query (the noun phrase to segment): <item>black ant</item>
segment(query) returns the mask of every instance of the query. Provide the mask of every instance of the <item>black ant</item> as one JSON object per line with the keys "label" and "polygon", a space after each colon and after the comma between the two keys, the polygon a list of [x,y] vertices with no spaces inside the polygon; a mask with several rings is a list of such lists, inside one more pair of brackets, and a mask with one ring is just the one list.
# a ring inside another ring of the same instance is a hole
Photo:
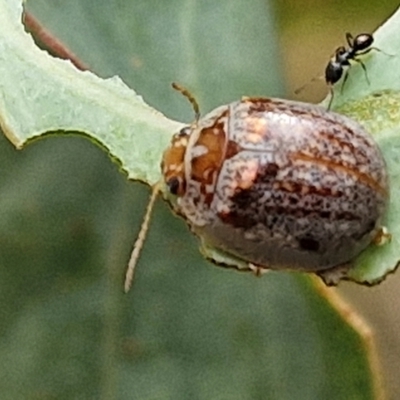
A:
{"label": "black ant", "polygon": [[[350,33],[346,33],[346,40],[349,47],[346,49],[343,45],[337,48],[334,55],[327,65],[325,71],[325,81],[330,86],[331,98],[328,107],[329,110],[333,99],[333,90],[332,86],[339,81],[343,74],[344,68],[351,66],[350,61],[351,60],[358,62],[364,70],[367,82],[370,83],[365,65],[361,60],[356,57],[366,54],[372,50],[380,50],[371,46],[374,40],[372,34],[363,33],[358,35],[354,38]],[[348,77],[348,69],[346,71],[341,89],[342,91]]]}
{"label": "black ant", "polygon": [[[383,51],[375,47],[371,47],[374,40],[373,35],[366,33],[359,34],[354,38],[350,33],[346,33],[346,39],[348,46],[348,48],[341,46],[337,48],[333,56],[325,68],[325,80],[330,89],[331,97],[327,109],[329,110],[331,106],[333,98],[333,85],[340,80],[346,67],[351,67],[351,60],[359,63],[364,70],[367,82],[370,83],[365,64],[357,57],[366,54],[372,50]],[[341,89],[342,91],[348,76],[348,70],[346,70]],[[295,91],[296,94],[303,90],[307,84]],[[314,81],[319,78],[315,78],[311,81]]]}

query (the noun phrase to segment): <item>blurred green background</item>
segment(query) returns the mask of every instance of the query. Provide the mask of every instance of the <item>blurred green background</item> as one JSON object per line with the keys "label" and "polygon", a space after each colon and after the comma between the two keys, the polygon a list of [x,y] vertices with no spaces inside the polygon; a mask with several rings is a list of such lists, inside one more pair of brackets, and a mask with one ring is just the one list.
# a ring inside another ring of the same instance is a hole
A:
{"label": "blurred green background", "polygon": [[[0,138],[2,174],[0,178],[0,360],[0,388],[4,399],[294,399],[371,399],[371,386],[361,343],[352,331],[312,289],[305,276],[288,273],[271,273],[260,279],[215,267],[200,258],[195,240],[180,220],[174,217],[162,199],[157,203],[150,233],[138,267],[132,292],[127,296],[122,294],[123,275],[132,244],[139,227],[149,192],[145,186],[127,181],[104,152],[82,137],[45,137],[18,153],[4,138]],[[322,72],[333,50],[344,42],[344,32],[371,32],[394,12],[399,3],[391,0],[367,4],[361,1],[288,1],[216,2],[114,0],[110,1],[29,0],[28,8],[98,74],[105,77],[117,73],[149,103],[173,119],[191,121],[191,109],[168,87],[173,79],[190,86],[205,111],[245,94],[295,97],[292,91]],[[400,398],[399,359],[398,275],[391,276],[375,289],[342,283],[340,289],[375,329],[388,393],[392,399]],[[298,98],[317,102],[327,93],[323,81],[309,86]]]}

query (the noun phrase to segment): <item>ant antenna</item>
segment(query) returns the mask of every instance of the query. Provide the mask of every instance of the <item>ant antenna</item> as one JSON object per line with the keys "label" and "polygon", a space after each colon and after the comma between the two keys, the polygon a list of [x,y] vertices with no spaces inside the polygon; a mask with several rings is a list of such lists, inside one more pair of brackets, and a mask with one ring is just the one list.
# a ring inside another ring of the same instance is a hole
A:
{"label": "ant antenna", "polygon": [[313,78],[308,82],[303,85],[295,90],[294,93],[294,94],[298,95],[299,94],[307,87],[318,80],[320,80],[324,78],[323,74],[318,76],[316,76]]}
{"label": "ant antenna", "polygon": [[200,109],[198,104],[196,100],[192,94],[185,88],[177,83],[173,82],[172,87],[186,97],[191,104],[194,112],[195,114],[195,123],[197,123],[200,118]]}
{"label": "ant antenna", "polygon": [[154,205],[155,201],[160,190],[161,184],[159,182],[154,185],[150,199],[146,209],[146,212],[142,223],[140,229],[138,236],[134,244],[132,253],[129,261],[127,270],[126,274],[124,288],[126,294],[131,289],[134,273],[134,271],[139,258],[140,253],[145,241],[149,226],[150,219],[151,215]]}

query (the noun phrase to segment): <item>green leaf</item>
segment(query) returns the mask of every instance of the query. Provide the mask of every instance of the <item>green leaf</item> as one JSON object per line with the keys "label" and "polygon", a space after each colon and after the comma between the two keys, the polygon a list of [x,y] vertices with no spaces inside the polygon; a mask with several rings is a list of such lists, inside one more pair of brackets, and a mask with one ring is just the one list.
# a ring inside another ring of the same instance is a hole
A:
{"label": "green leaf", "polygon": [[399,131],[400,121],[400,93],[392,91],[384,91],[378,87],[374,87],[377,91],[359,101],[346,104],[339,110],[362,123],[370,133],[371,132],[378,143],[384,155],[388,167],[391,189],[390,202],[384,224],[392,237],[390,242],[380,246],[371,246],[360,255],[355,262],[355,266],[350,272],[350,278],[356,281],[372,284],[379,282],[390,272],[395,271],[400,260],[399,250],[400,246],[400,214],[399,193],[400,165],[399,161],[400,141]]}
{"label": "green leaf", "polygon": [[2,53],[7,55],[6,62],[1,63],[0,69],[1,83],[0,89],[1,124],[5,133],[18,149],[28,140],[52,131],[73,131],[88,135],[107,149],[119,162],[130,178],[153,184],[160,178],[160,157],[169,142],[171,132],[178,130],[181,124],[168,119],[150,107],[117,77],[104,80],[88,71],[78,71],[70,62],[56,59],[39,50],[14,14],[23,12],[21,6],[17,7],[18,2],[0,3],[0,19],[2,42]]}
{"label": "green leaf", "polygon": [[[78,131],[88,135],[107,149],[119,162],[130,178],[153,184],[161,178],[159,166],[162,152],[167,146],[171,133],[176,132],[181,125],[164,117],[149,107],[117,78],[102,80],[89,72],[80,72],[67,62],[54,59],[35,49],[19,23],[9,17],[4,9],[4,30],[13,32],[8,47],[17,44],[17,48],[10,52],[16,59],[9,59],[8,67],[0,71],[5,76],[2,93],[14,93],[3,97],[3,125],[8,136],[19,147],[28,139],[49,131]],[[353,102],[365,94],[380,92],[379,104],[387,95],[383,91],[390,87],[390,82],[396,81],[399,73],[399,57],[395,57],[396,42],[391,39],[398,16],[394,16],[375,36],[376,45],[382,51],[372,50],[366,57],[365,63],[371,81],[370,85],[360,83],[366,78],[364,70],[359,66],[352,66],[344,95],[335,90],[334,105]],[[199,35],[199,30],[204,29],[206,20],[193,17],[203,13],[202,6],[188,6],[185,12],[169,6],[164,11],[166,18],[175,11],[178,22],[183,58],[175,54],[177,65],[186,64],[190,66],[182,75],[195,86],[202,82],[205,87],[218,85],[217,75],[204,65],[204,59],[194,46],[187,46],[193,38],[200,37],[201,41],[197,45],[210,50],[214,34],[226,37],[239,27],[234,24],[221,34],[218,29],[210,35]],[[387,273],[395,269],[399,258],[395,251],[400,223],[392,215],[399,215],[391,204],[387,225],[394,238],[393,243],[378,249],[372,245],[355,263],[355,267],[350,272],[349,277],[357,282],[373,284],[382,280]],[[235,73],[240,69],[231,67],[241,61],[230,41],[225,41],[222,52],[215,53],[211,50],[209,63],[217,59],[229,59],[228,68],[223,61],[224,73],[229,74],[227,81],[241,79]],[[158,64],[143,50],[137,47],[134,62],[149,65]],[[374,133],[378,143],[383,127],[373,130],[359,111],[351,115]],[[245,31],[243,42],[252,44],[256,38],[255,33]],[[393,183],[395,164],[385,154]],[[231,11],[223,5],[219,11],[221,15]],[[382,121],[385,115],[375,115],[373,121]],[[25,115],[28,108],[33,113],[29,118]],[[174,40],[171,50],[179,48]],[[207,71],[206,82],[203,77],[202,70]],[[216,16],[212,15],[209,23],[215,22]],[[242,84],[248,87],[247,80],[247,74]],[[395,128],[390,139],[395,141]],[[29,51],[29,58],[21,56]],[[239,48],[252,49],[251,45]],[[16,63],[19,68],[9,68]],[[156,26],[165,27],[159,21]],[[346,114],[346,106],[340,110]],[[27,63],[18,63],[23,58]],[[70,112],[64,111],[67,104]],[[371,107],[375,109],[373,97]],[[393,73],[383,73],[387,69]],[[40,119],[34,117],[41,114]],[[228,88],[235,87],[227,84]],[[234,54],[234,58],[227,55]]]}
{"label": "green leaf", "polygon": [[[122,278],[132,239],[140,223],[146,191],[118,174],[103,152],[76,136],[76,132],[89,136],[119,160],[131,178],[153,183],[159,179],[159,158],[172,133],[182,125],[155,114],[117,79],[102,81],[91,74],[74,71],[66,62],[56,61],[36,49],[18,24],[20,8],[17,1],[0,1],[0,114],[17,146],[42,133],[66,131],[65,136],[37,141],[17,155],[3,143],[1,156],[0,295],[2,302],[0,336],[0,383],[3,398],[50,398],[241,399],[268,398],[291,399],[330,398],[373,399],[377,376],[362,338],[302,274],[270,272],[262,279],[209,266],[197,251],[197,244],[181,220],[174,218],[165,203],[159,201],[130,296],[122,296]],[[188,105],[168,87],[174,79],[192,88],[205,110],[245,95],[278,94],[282,91],[271,10],[265,1],[244,2],[112,1],[83,2],[78,0],[59,2],[39,0],[31,4],[39,18],[103,77],[117,72],[151,103],[168,115],[181,115],[179,110],[185,107],[187,122],[192,118]]]}

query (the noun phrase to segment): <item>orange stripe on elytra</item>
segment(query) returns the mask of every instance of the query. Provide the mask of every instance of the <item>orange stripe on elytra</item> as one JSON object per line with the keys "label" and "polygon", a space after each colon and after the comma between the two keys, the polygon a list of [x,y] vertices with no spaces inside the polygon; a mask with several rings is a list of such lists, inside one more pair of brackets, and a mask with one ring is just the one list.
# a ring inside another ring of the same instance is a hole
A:
{"label": "orange stripe on elytra", "polygon": [[292,155],[291,158],[293,160],[298,160],[312,162],[318,165],[322,165],[327,167],[330,169],[346,173],[354,177],[359,181],[363,183],[377,191],[383,195],[387,197],[387,191],[375,180],[368,175],[360,172],[356,170],[345,166],[339,163],[311,156],[299,152]]}

